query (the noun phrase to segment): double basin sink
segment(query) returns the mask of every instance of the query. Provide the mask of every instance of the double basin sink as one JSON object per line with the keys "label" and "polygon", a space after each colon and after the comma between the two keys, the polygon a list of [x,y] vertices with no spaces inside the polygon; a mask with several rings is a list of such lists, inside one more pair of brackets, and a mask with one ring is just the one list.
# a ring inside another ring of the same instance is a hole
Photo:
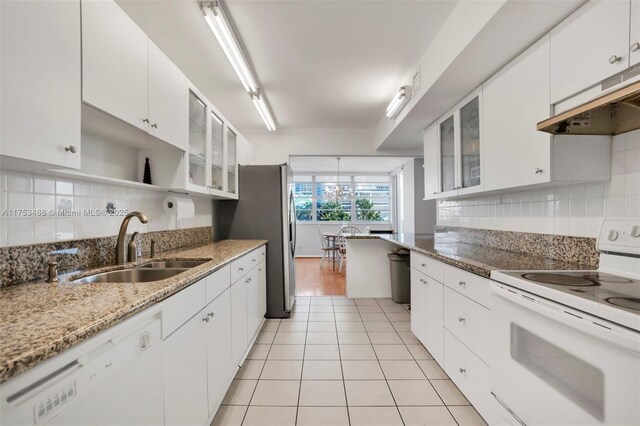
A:
{"label": "double basin sink", "polygon": [[90,275],[86,277],[72,281],[71,284],[100,283],[111,282],[109,283],[140,282],[148,282],[166,279],[174,276],[207,262],[206,260],[186,260],[184,261],[157,261],[144,264],[135,267]]}

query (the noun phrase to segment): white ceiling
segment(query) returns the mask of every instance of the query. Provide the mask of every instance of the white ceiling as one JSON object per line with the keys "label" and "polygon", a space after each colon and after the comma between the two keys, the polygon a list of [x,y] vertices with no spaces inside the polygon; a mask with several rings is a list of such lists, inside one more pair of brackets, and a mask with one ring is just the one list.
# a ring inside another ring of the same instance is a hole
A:
{"label": "white ceiling", "polygon": [[[393,157],[377,156],[373,157],[365,156],[342,156],[340,162],[340,169],[341,173],[349,172],[356,173],[388,173],[413,159],[410,157]],[[338,163],[336,157],[332,156],[291,156],[289,163],[294,173],[336,173]]]}
{"label": "white ceiling", "polygon": [[[225,6],[245,47],[259,81],[267,96],[279,126],[289,128],[372,128],[382,119],[386,106],[398,88],[399,82],[415,64],[455,5],[456,1],[367,0],[311,1],[289,0],[227,0]],[[119,4],[164,52],[175,62],[204,94],[238,129],[260,129],[264,126],[233,70],[206,24],[195,0],[116,0]]]}

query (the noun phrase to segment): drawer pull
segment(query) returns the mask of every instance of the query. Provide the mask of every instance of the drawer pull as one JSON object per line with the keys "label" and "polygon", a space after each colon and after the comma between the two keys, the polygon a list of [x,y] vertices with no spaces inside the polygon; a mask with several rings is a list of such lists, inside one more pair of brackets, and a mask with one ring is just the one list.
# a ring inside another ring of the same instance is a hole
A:
{"label": "drawer pull", "polygon": [[459,281],[459,286],[464,287],[466,287],[466,282],[464,281]]}
{"label": "drawer pull", "polygon": [[254,258],[252,258],[252,262],[256,262],[256,259]]}
{"label": "drawer pull", "polygon": [[206,315],[209,317],[214,317],[215,315],[215,313],[214,312],[210,312]]}
{"label": "drawer pull", "polygon": [[202,319],[203,322],[207,322],[207,324],[210,320],[210,318],[208,315],[203,318]]}
{"label": "drawer pull", "polygon": [[459,317],[458,319],[460,323],[465,323],[466,321],[467,320],[463,317]]}
{"label": "drawer pull", "polygon": [[424,263],[422,263],[421,266],[422,268],[426,268],[427,265]]}
{"label": "drawer pull", "polygon": [[244,268],[243,267],[239,267],[238,270],[240,271],[244,271]]}
{"label": "drawer pull", "polygon": [[466,369],[464,368],[459,368],[459,372],[462,374],[466,373]]}

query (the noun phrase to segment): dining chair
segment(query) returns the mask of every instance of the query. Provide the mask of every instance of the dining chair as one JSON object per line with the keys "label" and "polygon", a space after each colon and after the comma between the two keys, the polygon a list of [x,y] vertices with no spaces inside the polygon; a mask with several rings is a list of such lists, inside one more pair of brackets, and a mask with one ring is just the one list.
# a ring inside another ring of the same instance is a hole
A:
{"label": "dining chair", "polygon": [[363,232],[359,228],[353,225],[343,225],[338,232],[338,245],[339,266],[338,270],[341,274],[346,256],[346,238],[343,236],[346,234],[358,234]]}
{"label": "dining chair", "polygon": [[321,243],[322,258],[319,267],[322,268],[323,264],[326,259],[331,259],[331,255],[335,252],[336,253],[339,251],[339,247],[329,245],[328,241],[321,229],[320,225],[316,225]]}

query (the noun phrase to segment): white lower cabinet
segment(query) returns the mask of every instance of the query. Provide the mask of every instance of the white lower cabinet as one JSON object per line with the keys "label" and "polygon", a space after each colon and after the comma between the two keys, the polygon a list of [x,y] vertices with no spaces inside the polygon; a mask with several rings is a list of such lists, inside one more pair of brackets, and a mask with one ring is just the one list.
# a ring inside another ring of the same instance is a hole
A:
{"label": "white lower cabinet", "polygon": [[247,284],[241,279],[233,284],[231,288],[232,344],[232,360],[237,365],[242,359],[248,344],[248,326],[247,303]]}
{"label": "white lower cabinet", "polygon": [[254,335],[258,330],[266,312],[266,279],[264,261],[248,273],[245,281],[247,288],[247,309],[248,313],[247,328],[247,337],[251,340]]}
{"label": "white lower cabinet", "polygon": [[412,331],[427,349],[438,363],[443,364],[443,285],[434,279],[416,270],[411,270],[411,323]]}
{"label": "white lower cabinet", "polygon": [[444,343],[445,359],[444,370],[469,401],[490,425],[493,417],[493,404],[490,386],[490,367],[486,364],[472,352],[450,332],[445,329],[444,336]]}
{"label": "white lower cabinet", "polygon": [[204,309],[209,320],[205,325],[205,335],[207,366],[208,412],[209,417],[217,410],[224,396],[234,370],[231,353],[231,306],[230,289],[227,289]]}
{"label": "white lower cabinet", "polygon": [[164,350],[164,361],[163,365],[165,421],[165,425],[202,425],[206,423],[208,416],[207,385],[207,361],[205,341],[205,309],[202,309],[163,342]]}
{"label": "white lower cabinet", "polygon": [[444,295],[444,327],[462,341],[476,354],[482,359],[487,360],[490,358],[490,347],[488,342],[488,338],[490,331],[490,310],[453,290],[445,286]]}
{"label": "white lower cabinet", "polygon": [[[261,261],[231,286],[231,268],[227,265],[207,277],[179,292],[165,301],[163,309],[163,347],[164,408],[166,425],[205,425],[212,420],[232,380],[237,366],[243,359],[261,326],[266,310],[266,293],[265,262]],[[254,263],[250,260],[260,254],[260,248],[240,258],[235,262]]]}
{"label": "white lower cabinet", "polygon": [[[411,251],[411,330],[481,415],[491,424],[495,417],[494,406],[490,388],[490,364],[489,337],[491,332],[490,323],[491,312],[488,306],[489,294],[489,280],[413,251]],[[433,279],[433,275],[438,276],[443,282]]]}

